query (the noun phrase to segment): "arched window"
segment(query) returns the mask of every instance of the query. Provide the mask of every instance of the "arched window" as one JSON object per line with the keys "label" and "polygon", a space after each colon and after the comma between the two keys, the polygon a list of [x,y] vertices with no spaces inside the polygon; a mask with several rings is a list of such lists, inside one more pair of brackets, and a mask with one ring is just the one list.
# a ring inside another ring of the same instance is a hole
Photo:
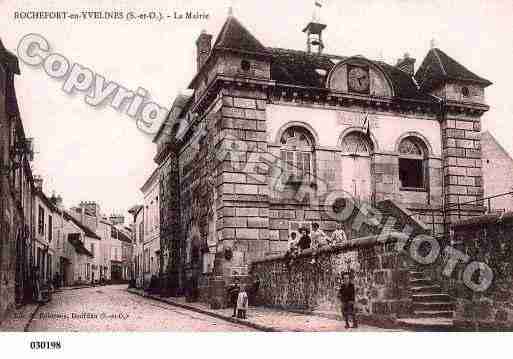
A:
{"label": "arched window", "polygon": [[426,189],[426,169],[425,160],[427,152],[424,144],[420,140],[415,137],[407,137],[402,140],[399,146],[399,179],[401,183],[401,188],[406,189]]}
{"label": "arched window", "polygon": [[370,155],[372,148],[372,146],[362,133],[358,132],[351,132],[343,138],[341,147],[344,154],[349,154]]}
{"label": "arched window", "polygon": [[285,130],[280,139],[281,147],[281,158],[283,166],[283,181],[287,183],[309,182],[313,166],[313,160],[314,142],[311,134],[304,128],[297,126],[292,126]]}

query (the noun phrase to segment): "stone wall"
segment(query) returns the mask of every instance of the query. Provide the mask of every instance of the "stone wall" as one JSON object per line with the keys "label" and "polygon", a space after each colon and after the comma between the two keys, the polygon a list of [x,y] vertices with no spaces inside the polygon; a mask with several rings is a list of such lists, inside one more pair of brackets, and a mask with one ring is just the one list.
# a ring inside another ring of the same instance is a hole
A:
{"label": "stone wall", "polygon": [[316,262],[312,264],[312,250],[308,250],[292,260],[283,256],[272,256],[263,260],[252,262],[251,273],[254,279],[260,281],[257,302],[263,305],[288,309],[340,313],[340,303],[337,297],[341,274],[352,269],[356,275],[354,281],[357,292],[357,307],[360,314],[387,317],[405,317],[411,314],[411,301],[408,290],[409,273],[407,259],[394,249],[397,239],[403,239],[404,235],[394,232],[385,241],[380,241],[374,236],[358,238],[342,244],[322,248],[315,257]]}
{"label": "stone wall", "polygon": [[[162,268],[162,281],[163,293],[167,295],[178,295],[183,287],[182,279],[180,275],[181,257],[183,242],[180,233],[180,214],[179,191],[178,159],[173,149],[165,160],[161,165],[159,182],[160,190],[160,240]],[[139,227],[134,229],[138,231]]]}
{"label": "stone wall", "polygon": [[463,218],[483,214],[483,209],[474,204],[467,205],[459,209],[457,204],[477,200],[483,197],[483,176],[482,171],[481,148],[479,133],[481,130],[481,117],[474,115],[467,115],[449,112],[448,111],[441,125],[442,132],[443,154],[444,200],[445,205],[448,209],[446,219],[447,223],[454,223]]}
{"label": "stone wall", "polygon": [[480,261],[486,263],[493,271],[493,281],[490,287],[484,292],[474,292],[465,286],[463,279],[464,266],[458,266],[450,282],[449,292],[456,302],[456,310],[455,321],[460,327],[483,330],[488,328],[495,329],[513,329],[513,245],[511,239],[513,235],[513,212],[507,212],[502,216],[494,214],[477,217],[457,223],[454,227],[454,246],[462,252],[467,254],[474,261]]}

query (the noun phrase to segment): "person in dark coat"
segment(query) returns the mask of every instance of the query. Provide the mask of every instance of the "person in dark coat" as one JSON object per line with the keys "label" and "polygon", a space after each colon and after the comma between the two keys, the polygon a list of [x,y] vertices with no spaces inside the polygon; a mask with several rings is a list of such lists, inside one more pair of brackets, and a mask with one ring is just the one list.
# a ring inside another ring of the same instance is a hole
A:
{"label": "person in dark coat", "polygon": [[352,321],[352,328],[358,328],[356,317],[354,313],[355,293],[355,288],[349,273],[344,273],[343,277],[343,281],[341,286],[339,290],[339,298],[341,301],[342,308],[342,312],[345,322],[345,328],[348,329],[349,327],[349,317]]}
{"label": "person in dark coat", "polygon": [[228,287],[228,295],[230,306],[234,307],[233,308],[233,313],[232,317],[236,317],[237,315],[237,301],[240,290],[240,287],[238,278],[235,278],[233,283]]}
{"label": "person in dark coat", "polygon": [[301,251],[303,251],[309,248],[310,248],[311,243],[311,239],[309,234],[309,230],[306,228],[301,228],[300,230],[300,234],[301,236],[299,240],[298,245]]}

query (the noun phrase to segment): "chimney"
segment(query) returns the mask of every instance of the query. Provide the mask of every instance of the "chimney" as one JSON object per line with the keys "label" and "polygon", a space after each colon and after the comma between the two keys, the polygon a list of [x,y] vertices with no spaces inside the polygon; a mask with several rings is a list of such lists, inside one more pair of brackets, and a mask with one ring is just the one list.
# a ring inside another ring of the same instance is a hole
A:
{"label": "chimney", "polygon": [[43,178],[40,176],[36,176],[38,175],[34,176],[34,185],[36,189],[37,190],[42,191],[43,189]]}
{"label": "chimney", "polygon": [[396,66],[397,68],[413,77],[414,74],[414,65],[416,60],[415,59],[410,57],[408,53],[405,53],[403,57],[403,58],[398,59]]}
{"label": "chimney", "polygon": [[61,196],[59,195],[55,195],[55,193],[52,193],[52,197],[51,195],[50,200],[57,208],[61,209],[62,207],[63,200]]}
{"label": "chimney", "polygon": [[196,42],[197,54],[197,72],[199,72],[201,68],[206,61],[209,56],[211,49],[212,35],[207,33],[204,29],[202,31],[198,38]]}

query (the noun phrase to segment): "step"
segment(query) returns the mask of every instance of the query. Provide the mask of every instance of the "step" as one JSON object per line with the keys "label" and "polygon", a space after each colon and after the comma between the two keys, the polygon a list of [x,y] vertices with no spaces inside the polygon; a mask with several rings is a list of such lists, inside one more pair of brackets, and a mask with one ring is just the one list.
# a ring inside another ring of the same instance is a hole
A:
{"label": "step", "polygon": [[433,281],[431,279],[427,278],[424,278],[420,279],[410,279],[410,284],[415,287],[420,286],[428,286],[433,285]]}
{"label": "step", "polygon": [[413,313],[414,317],[421,318],[453,318],[455,312],[451,311],[429,311],[425,310],[427,311],[414,311]]}
{"label": "step", "polygon": [[411,279],[426,279],[425,273],[424,272],[416,271],[410,271],[409,274]]}
{"label": "step", "polygon": [[453,311],[454,309],[454,303],[450,302],[413,302],[413,310],[416,311]]}
{"label": "step", "polygon": [[446,318],[420,318],[401,318],[396,320],[397,324],[403,326],[412,330],[423,331],[447,331],[452,330],[454,325],[452,319]]}
{"label": "step", "polygon": [[442,293],[424,293],[420,294],[412,294],[411,297],[414,303],[415,302],[420,302],[424,303],[429,302],[451,302],[451,298],[448,294]]}
{"label": "step", "polygon": [[436,294],[441,293],[441,287],[438,285],[422,285],[424,286],[419,286],[411,287],[409,288],[412,294],[423,294],[421,293],[430,294]]}

